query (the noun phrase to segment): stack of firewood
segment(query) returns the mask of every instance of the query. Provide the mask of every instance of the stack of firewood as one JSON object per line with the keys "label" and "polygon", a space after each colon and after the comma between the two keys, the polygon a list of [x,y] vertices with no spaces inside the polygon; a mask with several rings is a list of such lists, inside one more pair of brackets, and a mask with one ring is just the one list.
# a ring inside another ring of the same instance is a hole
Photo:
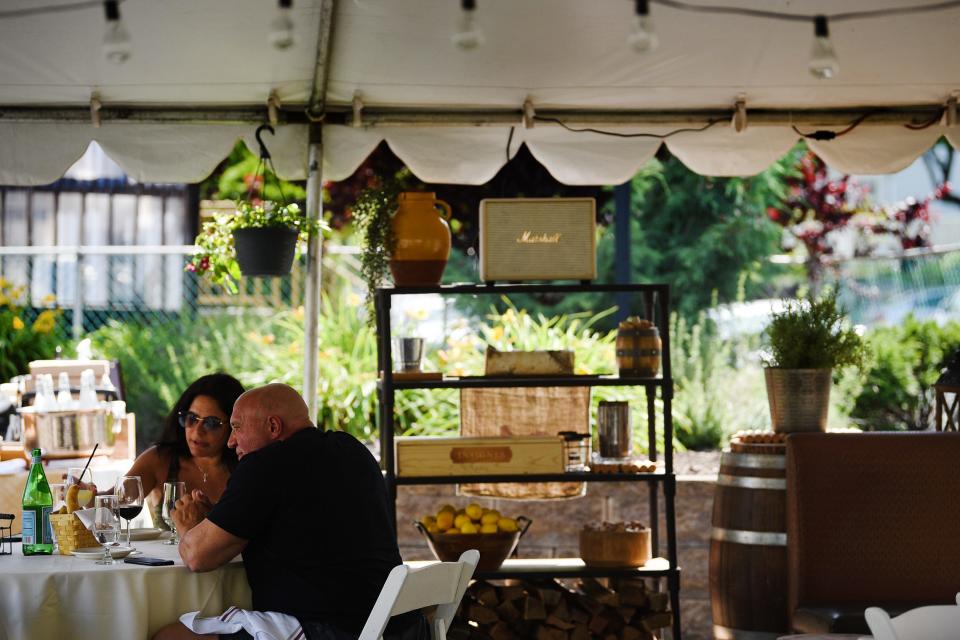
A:
{"label": "stack of firewood", "polygon": [[657,637],[657,630],[670,625],[673,617],[669,610],[669,595],[648,588],[642,579],[611,579],[609,588],[593,578],[578,579],[570,589],[554,580],[532,581],[509,580],[496,585],[483,581],[474,582],[468,589],[448,634],[449,640],[520,640],[524,639],[549,640],[651,640]]}

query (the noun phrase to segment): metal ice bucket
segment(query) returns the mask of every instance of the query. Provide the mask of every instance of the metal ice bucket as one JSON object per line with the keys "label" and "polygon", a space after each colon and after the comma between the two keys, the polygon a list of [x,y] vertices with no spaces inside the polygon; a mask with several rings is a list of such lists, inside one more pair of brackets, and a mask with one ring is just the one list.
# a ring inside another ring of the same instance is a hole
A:
{"label": "metal ice bucket", "polygon": [[37,413],[29,411],[22,411],[25,437],[29,447],[40,447],[48,457],[81,457],[90,453],[95,445],[99,443],[98,454],[111,454],[114,446],[113,417],[108,410],[99,408],[89,410],[61,411]]}

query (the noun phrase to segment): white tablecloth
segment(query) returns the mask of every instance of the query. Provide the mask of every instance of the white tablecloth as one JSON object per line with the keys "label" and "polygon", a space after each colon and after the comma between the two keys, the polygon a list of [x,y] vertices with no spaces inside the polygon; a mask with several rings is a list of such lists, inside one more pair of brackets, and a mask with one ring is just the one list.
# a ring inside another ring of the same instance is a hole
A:
{"label": "white tablecloth", "polygon": [[119,561],[113,565],[96,565],[94,561],[67,556],[23,556],[19,545],[14,545],[14,555],[0,557],[0,640],[71,640],[148,639],[164,625],[177,621],[182,613],[199,610],[205,615],[217,615],[231,605],[250,608],[250,592],[240,558],[214,572],[192,573],[182,564],[176,547],[156,541],[140,542],[133,544],[146,555],[174,560],[174,566],[152,567],[128,564]]}

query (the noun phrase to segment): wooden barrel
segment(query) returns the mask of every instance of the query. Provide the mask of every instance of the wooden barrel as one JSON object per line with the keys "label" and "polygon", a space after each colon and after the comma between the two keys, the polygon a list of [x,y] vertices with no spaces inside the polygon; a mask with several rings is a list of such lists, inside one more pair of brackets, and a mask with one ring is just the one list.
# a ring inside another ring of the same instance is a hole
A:
{"label": "wooden barrel", "polygon": [[722,455],[713,508],[709,571],[714,639],[773,640],[789,632],[787,596],[786,516],[785,505],[785,456],[781,454],[748,454],[725,451]]}
{"label": "wooden barrel", "polygon": [[618,330],[616,340],[616,356],[620,376],[649,377],[655,377],[660,369],[662,343],[656,326],[642,327],[621,324]]}

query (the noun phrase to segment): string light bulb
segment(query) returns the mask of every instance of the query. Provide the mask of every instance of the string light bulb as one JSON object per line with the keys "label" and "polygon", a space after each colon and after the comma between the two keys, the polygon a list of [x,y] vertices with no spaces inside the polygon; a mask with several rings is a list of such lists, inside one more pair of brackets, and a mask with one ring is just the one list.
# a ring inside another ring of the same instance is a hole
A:
{"label": "string light bulb", "polygon": [[654,31],[652,20],[649,14],[649,5],[648,0],[636,0],[635,5],[635,15],[633,21],[633,27],[627,38],[627,43],[636,51],[641,53],[654,50],[658,44],[658,39]]}
{"label": "string light bulb", "polygon": [[121,64],[131,57],[132,51],[130,36],[120,16],[118,0],[104,0],[106,27],[102,42],[102,49],[104,57],[109,61],[115,64]]}
{"label": "string light bulb", "polygon": [[819,79],[830,79],[836,77],[839,72],[839,65],[834,48],[830,39],[827,17],[822,15],[816,15],[814,19],[814,41],[809,66],[810,74]]}
{"label": "string light bulb", "polygon": [[485,40],[484,35],[476,18],[476,5],[475,0],[461,0],[461,15],[457,23],[457,30],[451,37],[451,41],[459,48],[465,50],[471,50],[477,48],[483,44]]}
{"label": "string light bulb", "polygon": [[290,48],[294,43],[294,25],[290,16],[290,12],[292,7],[292,0],[278,0],[278,7],[277,12],[270,23],[270,28],[268,34],[268,39],[270,43],[275,49],[284,50]]}

